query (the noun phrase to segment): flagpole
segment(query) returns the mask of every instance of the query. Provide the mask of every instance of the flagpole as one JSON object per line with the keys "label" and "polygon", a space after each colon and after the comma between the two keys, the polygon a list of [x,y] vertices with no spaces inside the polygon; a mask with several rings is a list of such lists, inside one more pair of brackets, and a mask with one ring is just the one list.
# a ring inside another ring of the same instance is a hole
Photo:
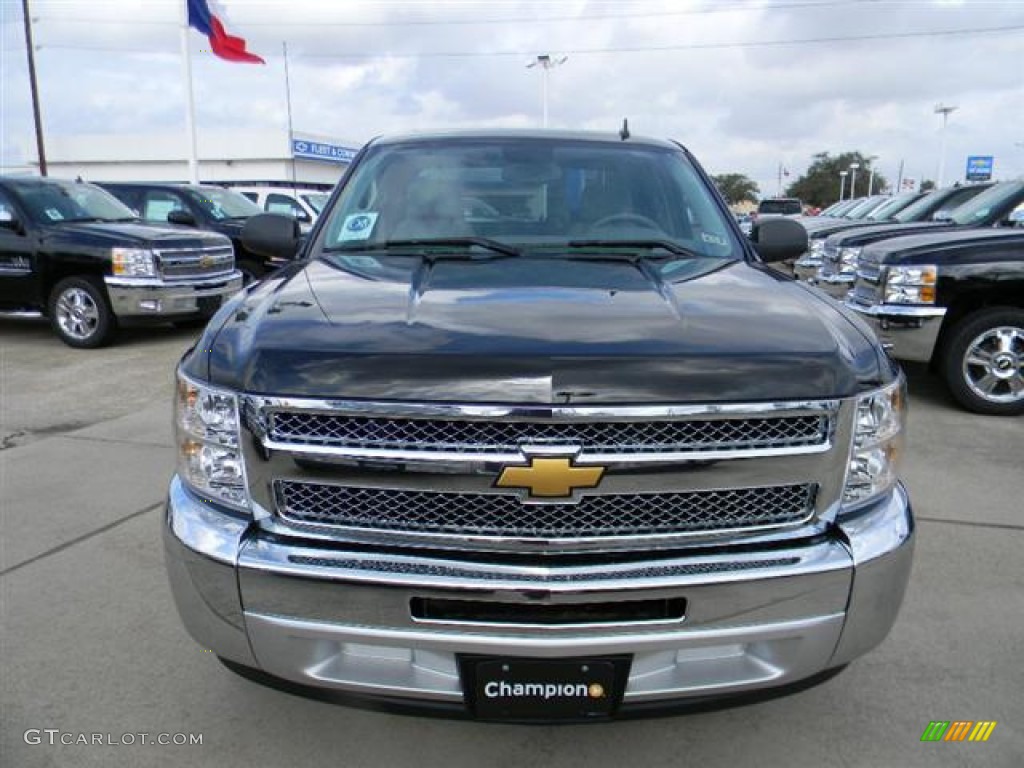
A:
{"label": "flagpole", "polygon": [[287,42],[282,40],[285,82],[287,115],[288,147],[288,151],[291,156],[291,177],[293,193],[297,197],[297,186],[296,161],[294,153],[294,139],[289,68]]}
{"label": "flagpole", "polygon": [[186,102],[186,128],[189,153],[187,158],[189,182],[193,184],[199,184],[199,174],[195,117],[195,110],[189,42],[188,3],[184,0],[179,0],[179,5],[181,9],[181,24],[180,33],[183,85]]}
{"label": "flagpole", "polygon": [[24,30],[34,122],[39,172],[42,177],[46,177],[48,172],[43,135],[43,131],[35,63],[33,38],[31,23],[31,17],[28,0],[22,0]]}

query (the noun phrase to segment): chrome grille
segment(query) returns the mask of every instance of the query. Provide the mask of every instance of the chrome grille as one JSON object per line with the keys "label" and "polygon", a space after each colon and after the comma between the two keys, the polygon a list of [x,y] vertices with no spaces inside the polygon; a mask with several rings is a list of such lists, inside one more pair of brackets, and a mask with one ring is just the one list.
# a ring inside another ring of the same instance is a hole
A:
{"label": "chrome grille", "polygon": [[560,539],[633,536],[718,531],[797,524],[811,518],[817,485],[805,484],[683,492],[583,496],[578,503],[523,503],[517,496],[491,493],[460,493],[362,487],[280,480],[275,482],[275,497],[278,515],[293,522],[372,530],[499,537]]}
{"label": "chrome grille", "polygon": [[602,422],[481,421],[422,418],[393,418],[293,411],[273,411],[268,414],[268,436],[276,442],[297,446],[323,446],[337,448],[398,449],[408,451],[500,454],[518,451],[523,445],[536,446],[551,445],[581,447],[584,452],[612,454],[646,454],[684,452],[757,450],[822,446],[828,443],[831,427],[831,414],[823,412],[808,414],[751,418]]}
{"label": "chrome grille", "polygon": [[160,249],[155,251],[159,262],[161,274],[166,278],[190,278],[207,277],[230,273],[234,266],[234,255],[232,245],[192,248]]}
{"label": "chrome grille", "polygon": [[853,297],[856,302],[866,305],[882,304],[881,268],[877,265],[859,260],[855,284],[853,290]]}

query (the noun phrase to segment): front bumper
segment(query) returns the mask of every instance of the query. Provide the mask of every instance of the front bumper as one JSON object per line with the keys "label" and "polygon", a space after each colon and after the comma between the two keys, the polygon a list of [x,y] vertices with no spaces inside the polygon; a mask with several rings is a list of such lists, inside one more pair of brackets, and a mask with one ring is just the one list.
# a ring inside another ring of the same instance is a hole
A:
{"label": "front bumper", "polygon": [[806,282],[812,280],[817,274],[823,262],[822,258],[818,255],[813,255],[806,253],[794,263],[794,275],[798,280]]}
{"label": "front bumper", "polygon": [[892,305],[865,305],[848,298],[844,304],[859,314],[874,330],[881,343],[891,356],[897,359],[916,362],[927,362],[931,360],[946,312],[943,307],[923,307]]}
{"label": "front bumper", "polygon": [[836,300],[843,301],[849,292],[855,285],[856,275],[834,274],[823,274],[819,271],[813,283],[821,290]]}
{"label": "front bumper", "polygon": [[[913,521],[908,499],[901,486],[850,521],[831,528],[829,535],[779,550],[671,557],[597,565],[509,565],[396,554],[284,541],[261,534],[258,527],[196,498],[175,478],[171,483],[164,534],[167,566],[175,601],[186,628],[203,647],[232,662],[304,686],[429,703],[463,703],[456,654],[550,658],[628,654],[633,658],[622,707],[754,691],[794,683],[850,661],[882,641],[894,622],[909,575],[913,545]],[[410,607],[413,598],[441,598],[537,605],[684,598],[687,606],[683,621],[564,626],[438,621],[413,618]]]}
{"label": "front bumper", "polygon": [[170,317],[203,314],[211,315],[226,300],[242,289],[243,275],[236,270],[226,275],[204,280],[170,280],[105,277],[105,283],[113,313],[119,318]]}

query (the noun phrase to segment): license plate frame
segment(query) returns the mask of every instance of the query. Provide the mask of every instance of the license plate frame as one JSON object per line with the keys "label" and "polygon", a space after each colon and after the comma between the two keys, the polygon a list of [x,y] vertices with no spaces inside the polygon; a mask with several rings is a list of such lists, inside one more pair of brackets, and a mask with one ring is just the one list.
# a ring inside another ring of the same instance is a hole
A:
{"label": "license plate frame", "polygon": [[472,655],[460,655],[458,660],[466,707],[471,716],[481,720],[513,722],[563,722],[600,720],[613,717],[619,709],[628,679],[632,655],[562,658],[503,657]]}

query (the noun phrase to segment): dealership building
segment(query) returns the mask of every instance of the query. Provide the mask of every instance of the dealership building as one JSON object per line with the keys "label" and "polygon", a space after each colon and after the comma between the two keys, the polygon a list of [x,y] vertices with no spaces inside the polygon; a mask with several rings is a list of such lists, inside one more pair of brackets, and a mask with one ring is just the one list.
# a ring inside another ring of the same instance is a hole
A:
{"label": "dealership building", "polygon": [[[201,182],[224,184],[295,184],[303,186],[330,187],[336,183],[358,151],[360,143],[320,135],[297,132],[289,136],[287,132],[204,132],[197,136],[199,178]],[[157,181],[188,182],[188,144],[184,133],[169,134],[113,134],[48,136],[46,144],[48,175],[58,178],[81,178],[88,181]]]}

